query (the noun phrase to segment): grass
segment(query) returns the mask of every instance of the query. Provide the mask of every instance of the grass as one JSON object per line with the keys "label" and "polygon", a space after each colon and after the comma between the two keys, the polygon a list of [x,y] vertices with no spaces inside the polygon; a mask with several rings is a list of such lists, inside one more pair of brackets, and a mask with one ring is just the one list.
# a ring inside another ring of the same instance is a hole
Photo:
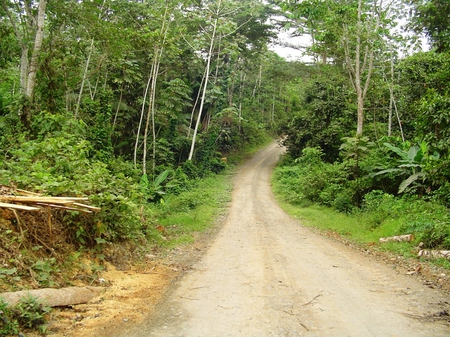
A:
{"label": "grass", "polygon": [[409,257],[415,256],[414,249],[418,242],[408,243],[386,243],[382,245],[378,243],[381,237],[388,237],[398,235],[402,223],[404,219],[400,218],[394,219],[385,219],[379,224],[362,212],[357,212],[353,214],[342,213],[332,208],[311,203],[295,204],[290,203],[284,200],[284,188],[272,177],[273,190],[279,204],[289,215],[301,221],[304,226],[317,228],[322,231],[333,231],[345,238],[361,245],[369,245],[377,247],[381,250],[389,251]]}
{"label": "grass", "polygon": [[198,234],[212,228],[216,222],[217,217],[224,212],[231,198],[232,183],[231,179],[232,175],[229,169],[225,173],[208,177],[198,181],[193,188],[178,195],[169,195],[166,200],[157,207],[157,224],[159,232],[152,231],[152,235],[154,240],[157,245],[163,248],[171,248],[193,242]]}

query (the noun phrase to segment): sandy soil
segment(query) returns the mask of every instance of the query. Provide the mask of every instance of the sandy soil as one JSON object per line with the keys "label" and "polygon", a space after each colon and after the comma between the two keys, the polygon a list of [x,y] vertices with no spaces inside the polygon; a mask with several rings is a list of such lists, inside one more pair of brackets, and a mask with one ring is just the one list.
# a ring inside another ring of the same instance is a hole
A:
{"label": "sandy soil", "polygon": [[419,279],[335,240],[314,233],[286,215],[275,202],[270,188],[269,175],[283,149],[274,144],[253,157],[237,174],[229,214],[220,230],[210,245],[203,240],[183,250],[175,250],[166,260],[150,259],[144,269],[121,272],[111,267],[102,277],[112,284],[102,297],[89,304],[78,306],[55,314],[52,329],[58,331],[54,336],[125,336],[129,337],[158,336],[337,336],[449,336],[449,297],[446,293],[423,284]]}

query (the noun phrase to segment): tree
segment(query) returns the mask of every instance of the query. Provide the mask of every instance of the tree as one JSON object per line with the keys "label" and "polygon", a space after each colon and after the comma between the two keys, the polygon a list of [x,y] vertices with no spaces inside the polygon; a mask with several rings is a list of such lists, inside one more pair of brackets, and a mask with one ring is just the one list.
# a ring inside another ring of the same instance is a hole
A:
{"label": "tree", "polygon": [[416,32],[420,33],[425,32],[429,38],[433,47],[439,52],[448,51],[450,48],[450,2],[446,0],[410,0],[410,2],[413,7],[413,21],[412,25]]}
{"label": "tree", "polygon": [[[205,65],[201,88],[198,93],[199,101],[199,110],[194,128],[188,160],[192,160],[200,124],[203,120],[207,104],[211,107],[228,108],[232,102],[230,89],[234,92],[233,78],[234,68],[243,62],[242,58],[244,54],[251,55],[251,49],[255,53],[261,52],[260,44],[271,35],[266,32],[269,27],[261,20],[256,20],[255,17],[264,17],[264,7],[258,1],[250,0],[242,2],[227,0],[219,0],[215,2],[205,2],[203,7],[199,8],[201,17],[204,12],[208,12],[208,17],[199,33],[194,39],[191,45],[203,58]],[[211,115],[208,111],[206,126],[211,119]],[[232,86],[227,88],[227,84]]]}
{"label": "tree", "polygon": [[[344,27],[344,33],[343,40],[345,55],[345,64],[348,70],[350,81],[356,93],[357,99],[357,128],[356,135],[360,137],[363,133],[364,113],[364,101],[368,91],[373,70],[375,53],[377,46],[376,40],[380,37],[373,34],[379,34],[379,30],[381,18],[382,0],[378,4],[377,0],[374,0],[372,9],[367,15],[367,8],[363,8],[363,0],[358,0],[357,7],[357,19],[354,27],[350,26]],[[363,11],[365,14],[363,20]],[[352,41],[353,37],[356,40]]]}
{"label": "tree", "polygon": [[[20,76],[20,83],[21,93],[25,96],[29,103],[33,102],[37,73],[39,66],[39,59],[44,36],[44,30],[45,16],[47,1],[41,0],[36,3],[31,0],[17,2],[5,0],[1,0],[1,4],[4,11],[9,20],[21,49]],[[22,110],[22,120],[28,124],[31,112],[28,106]],[[31,47],[31,59],[29,59],[29,51]]]}
{"label": "tree", "polygon": [[324,154],[324,160],[328,162],[333,162],[339,158],[339,150],[343,137],[351,136],[350,130],[355,121],[351,111],[353,106],[348,103],[348,82],[341,70],[337,67],[329,65],[322,67],[320,71],[315,71],[304,87],[303,101],[300,105],[303,110],[295,112],[291,120],[282,127],[282,131],[287,137],[285,143],[289,149],[289,152],[293,158],[297,158],[301,156],[303,149],[307,147],[320,147]]}
{"label": "tree", "polygon": [[389,38],[389,30],[395,22],[392,18],[392,10],[397,3],[393,0],[386,4],[381,0],[375,0],[371,1],[363,0],[346,1],[312,0],[305,1],[287,0],[282,2],[284,8],[290,11],[292,16],[297,19],[300,24],[299,30],[308,32],[313,35],[314,46],[310,49],[314,56],[322,55],[322,63],[329,60],[337,64],[341,64],[347,69],[350,82],[355,92],[357,103],[356,110],[357,120],[356,135],[362,135],[364,120],[364,104],[371,82],[377,56],[382,53],[384,45]]}

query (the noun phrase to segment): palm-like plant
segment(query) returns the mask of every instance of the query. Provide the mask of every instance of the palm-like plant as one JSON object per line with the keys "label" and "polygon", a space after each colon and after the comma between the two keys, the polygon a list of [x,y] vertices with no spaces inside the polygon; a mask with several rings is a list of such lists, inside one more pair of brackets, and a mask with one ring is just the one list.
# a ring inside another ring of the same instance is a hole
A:
{"label": "palm-like plant", "polygon": [[[403,193],[410,185],[415,185],[419,187],[424,187],[423,183],[429,178],[429,173],[425,170],[424,170],[428,162],[439,158],[439,154],[430,154],[427,143],[423,142],[419,144],[411,146],[408,150],[404,150],[389,143],[385,142],[384,146],[394,153],[398,155],[398,159],[396,162],[396,167],[388,168],[384,168],[378,172],[374,172],[370,175],[373,177],[390,173],[397,173],[397,175],[409,176],[401,182],[398,192]],[[422,183],[418,183],[420,179]]]}

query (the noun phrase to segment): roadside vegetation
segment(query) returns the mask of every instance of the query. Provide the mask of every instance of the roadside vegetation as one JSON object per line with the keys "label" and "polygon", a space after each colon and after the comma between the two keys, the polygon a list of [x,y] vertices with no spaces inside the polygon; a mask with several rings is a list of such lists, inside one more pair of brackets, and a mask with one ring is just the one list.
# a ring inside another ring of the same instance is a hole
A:
{"label": "roadside vegetation", "polygon": [[[371,52],[369,47],[360,48],[371,39],[366,35],[355,43],[348,42],[352,37],[332,26],[338,23],[344,9],[336,4],[315,9],[329,14],[326,22],[311,13],[313,1],[304,1],[301,6],[285,5],[294,13],[316,27],[320,27],[316,32],[321,38],[332,33],[350,44],[344,46],[320,39],[312,53],[320,58],[321,52],[343,62],[338,65],[322,63],[303,84],[297,109],[288,123],[279,130],[285,134],[284,144],[288,146],[288,152],[274,173],[274,189],[289,211],[317,227],[334,231],[363,244],[378,244],[379,238],[413,234],[415,238],[411,243],[385,244],[381,246],[412,256],[417,256],[418,248],[444,252],[450,250],[450,212],[449,122],[450,59],[449,28],[445,17],[450,11],[449,3],[442,1],[411,1],[414,10],[409,26],[428,36],[432,50],[399,58],[392,48],[380,41],[379,48],[385,48],[384,53]],[[355,13],[356,34],[388,18],[389,13],[382,10],[371,12],[377,20],[359,16],[359,6]],[[365,69],[362,78],[370,89],[361,93],[355,78],[359,75],[350,60],[360,62]],[[443,257],[437,263],[449,267],[450,263]],[[373,56],[377,67],[370,70],[370,60]],[[354,114],[354,110],[363,111],[364,116]],[[368,5],[360,1],[358,6]],[[439,32],[433,28],[439,24]]]}

